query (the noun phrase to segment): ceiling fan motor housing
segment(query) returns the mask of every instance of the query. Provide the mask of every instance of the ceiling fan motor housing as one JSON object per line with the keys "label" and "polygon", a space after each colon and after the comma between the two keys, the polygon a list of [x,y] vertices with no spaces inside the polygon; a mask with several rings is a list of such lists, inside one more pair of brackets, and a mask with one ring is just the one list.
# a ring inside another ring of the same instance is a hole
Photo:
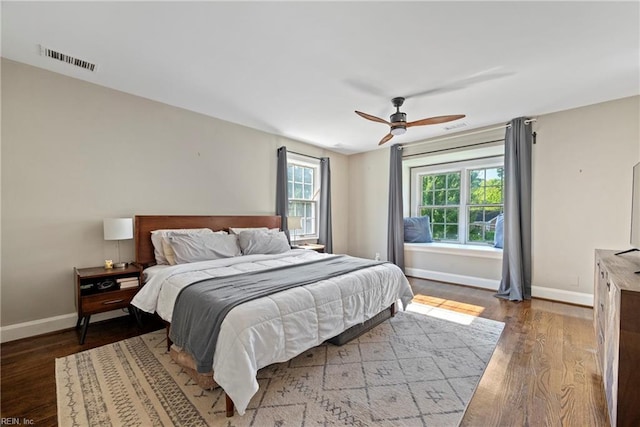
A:
{"label": "ceiling fan motor housing", "polygon": [[406,113],[400,112],[396,112],[390,116],[390,122],[392,123],[396,123],[401,122],[406,123]]}
{"label": "ceiling fan motor housing", "polygon": [[391,128],[390,133],[393,135],[403,135],[406,131],[406,114],[402,112],[396,112],[390,116]]}

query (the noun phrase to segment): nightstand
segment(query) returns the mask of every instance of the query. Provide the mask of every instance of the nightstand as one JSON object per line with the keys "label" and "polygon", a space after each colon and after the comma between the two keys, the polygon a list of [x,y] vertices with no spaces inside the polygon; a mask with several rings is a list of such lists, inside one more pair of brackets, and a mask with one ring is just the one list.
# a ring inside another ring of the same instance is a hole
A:
{"label": "nightstand", "polygon": [[106,269],[102,267],[82,268],[74,268],[75,277],[76,306],[78,314],[76,329],[82,327],[80,344],[84,344],[85,339],[91,315],[127,307],[142,284],[142,269],[134,264],[130,264],[125,268]]}
{"label": "nightstand", "polygon": [[320,244],[312,244],[308,243],[310,244],[304,244],[296,246],[293,247],[296,248],[312,250],[313,250],[320,253],[324,253],[325,247],[324,245]]}

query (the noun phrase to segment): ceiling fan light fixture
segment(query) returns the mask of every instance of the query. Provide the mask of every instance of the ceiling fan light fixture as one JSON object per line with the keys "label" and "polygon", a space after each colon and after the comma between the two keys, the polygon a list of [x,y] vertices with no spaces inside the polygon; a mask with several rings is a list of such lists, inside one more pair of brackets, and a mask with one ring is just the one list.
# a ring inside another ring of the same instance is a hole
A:
{"label": "ceiling fan light fixture", "polygon": [[407,130],[405,126],[394,126],[396,127],[392,127],[390,133],[395,136],[403,135],[406,131]]}

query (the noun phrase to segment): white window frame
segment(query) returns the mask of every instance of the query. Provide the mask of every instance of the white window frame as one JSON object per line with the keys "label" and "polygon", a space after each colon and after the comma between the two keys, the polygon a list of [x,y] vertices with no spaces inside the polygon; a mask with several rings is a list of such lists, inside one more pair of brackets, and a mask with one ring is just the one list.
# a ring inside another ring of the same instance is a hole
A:
{"label": "white window frame", "polygon": [[410,203],[412,216],[419,216],[419,210],[422,192],[422,176],[430,174],[442,174],[461,171],[460,196],[460,200],[458,218],[458,241],[447,240],[439,241],[437,243],[476,246],[490,246],[486,243],[482,242],[467,242],[467,235],[469,226],[468,221],[468,212],[471,205],[469,195],[470,187],[469,183],[470,177],[470,170],[486,168],[504,167],[504,155],[490,157],[424,166],[412,167],[410,171],[411,176],[410,193]]}
{"label": "white window frame", "polygon": [[[289,194],[288,203],[297,201],[306,202],[311,202],[312,206],[312,217],[314,233],[303,234],[298,230],[290,230],[290,234],[292,241],[297,241],[314,239],[318,239],[319,215],[319,208],[320,203],[319,199],[320,181],[320,160],[292,153],[287,153],[287,172],[290,165],[294,165],[313,169],[313,190],[311,199],[298,199]],[[287,177],[287,186],[289,182],[288,175]]]}

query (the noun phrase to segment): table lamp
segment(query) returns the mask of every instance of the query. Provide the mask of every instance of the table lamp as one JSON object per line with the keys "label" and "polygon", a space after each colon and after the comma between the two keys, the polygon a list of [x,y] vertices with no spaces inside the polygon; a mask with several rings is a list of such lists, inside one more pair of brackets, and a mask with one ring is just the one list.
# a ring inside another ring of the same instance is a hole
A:
{"label": "table lamp", "polygon": [[103,220],[104,240],[117,240],[118,262],[113,264],[113,268],[125,268],[128,263],[121,262],[120,253],[119,240],[133,239],[133,222],[131,218],[108,218]]}
{"label": "table lamp", "polygon": [[288,217],[287,222],[288,229],[293,231],[294,232],[294,236],[291,241],[296,241],[296,230],[298,230],[302,229],[302,217],[296,216],[292,216]]}

